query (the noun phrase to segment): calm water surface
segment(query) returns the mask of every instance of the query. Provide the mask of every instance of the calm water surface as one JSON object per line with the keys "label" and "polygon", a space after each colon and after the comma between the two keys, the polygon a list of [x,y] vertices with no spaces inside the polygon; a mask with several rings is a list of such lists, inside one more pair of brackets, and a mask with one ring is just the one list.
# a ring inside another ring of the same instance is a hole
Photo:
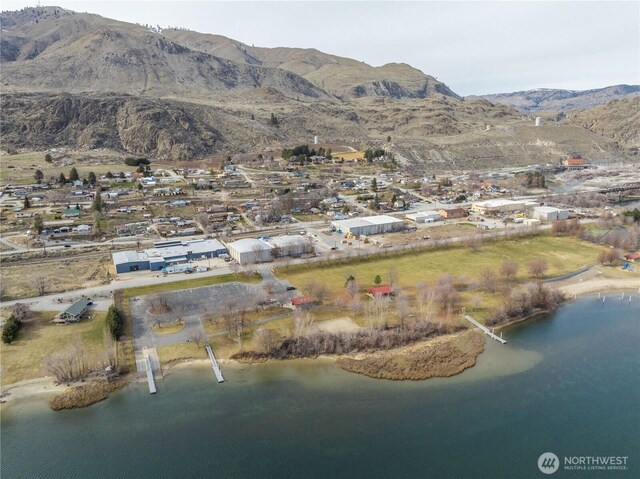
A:
{"label": "calm water surface", "polygon": [[[87,409],[53,413],[42,399],[5,405],[1,414],[2,478],[122,478],[279,477],[418,478],[640,477],[640,378],[640,299],[631,304],[609,297],[603,306],[592,297],[567,305],[550,316],[506,329],[507,346],[490,341],[477,366],[453,378],[414,382],[397,382],[374,380],[342,371],[329,363],[295,362],[225,370],[226,383],[217,385],[209,367],[176,370],[158,383],[158,394],[150,396],[145,384],[136,384]],[[559,471],[552,476],[542,476],[537,467],[538,455],[549,450],[559,456],[604,455],[629,456],[626,472]]]}

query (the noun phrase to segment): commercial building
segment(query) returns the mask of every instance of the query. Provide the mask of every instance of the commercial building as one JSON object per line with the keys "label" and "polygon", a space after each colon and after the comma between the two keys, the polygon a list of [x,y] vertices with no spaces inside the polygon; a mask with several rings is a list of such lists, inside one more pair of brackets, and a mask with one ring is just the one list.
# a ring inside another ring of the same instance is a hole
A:
{"label": "commercial building", "polygon": [[217,257],[228,251],[219,241],[213,239],[201,240],[176,241],[156,242],[153,248],[147,249],[142,252],[132,251],[125,251],[113,253],[113,261],[117,274],[142,270],[160,271],[170,265],[185,263],[191,261]]}
{"label": "commercial building", "polygon": [[405,228],[405,223],[400,219],[385,215],[377,215],[368,217],[356,218],[344,220],[333,221],[332,225],[340,233],[345,234],[349,234],[353,236],[367,236],[384,233],[399,231]]}
{"label": "commercial building", "polygon": [[467,216],[467,211],[463,208],[452,208],[448,209],[440,209],[438,212],[440,216],[446,219],[453,219],[462,218]]}
{"label": "commercial building", "polygon": [[505,199],[492,199],[473,203],[471,210],[477,213],[485,215],[487,214],[506,213],[525,209],[525,203],[521,201],[517,201]]}
{"label": "commercial building", "polygon": [[532,218],[550,222],[551,221],[563,220],[568,219],[569,215],[569,211],[567,210],[546,206],[540,206],[534,208],[532,212]]}
{"label": "commercial building", "polygon": [[441,220],[440,214],[436,211],[422,211],[424,212],[413,213],[405,215],[406,218],[413,221],[417,223],[430,223]]}
{"label": "commercial building", "polygon": [[286,235],[270,238],[258,238],[260,239],[249,238],[241,239],[228,244],[229,255],[235,259],[240,264],[246,264],[268,262],[272,261],[277,258],[288,257],[298,257],[304,254],[312,253],[314,250],[312,241],[309,237],[305,237],[298,235]]}
{"label": "commercial building", "polygon": [[91,303],[90,299],[82,298],[75,302],[62,312],[57,315],[53,320],[54,323],[62,324],[70,322],[71,323],[79,322],[82,316],[87,310]]}

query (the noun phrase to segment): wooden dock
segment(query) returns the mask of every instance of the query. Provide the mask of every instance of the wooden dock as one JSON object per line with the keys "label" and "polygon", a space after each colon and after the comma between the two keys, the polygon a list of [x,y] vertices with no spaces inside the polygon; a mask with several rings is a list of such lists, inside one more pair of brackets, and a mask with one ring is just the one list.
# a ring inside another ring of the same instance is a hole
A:
{"label": "wooden dock", "polygon": [[463,317],[472,324],[481,330],[487,335],[505,345],[507,341],[503,339],[503,338],[496,335],[492,332],[486,327],[467,315]]}
{"label": "wooden dock", "polygon": [[145,356],[146,375],[148,383],[150,394],[155,394],[156,392],[156,387],[155,385],[153,372],[150,361],[149,356]]}
{"label": "wooden dock", "polygon": [[212,368],[217,379],[218,383],[224,382],[224,379],[218,363],[212,350],[211,345],[207,344],[206,343],[205,348],[212,363]]}

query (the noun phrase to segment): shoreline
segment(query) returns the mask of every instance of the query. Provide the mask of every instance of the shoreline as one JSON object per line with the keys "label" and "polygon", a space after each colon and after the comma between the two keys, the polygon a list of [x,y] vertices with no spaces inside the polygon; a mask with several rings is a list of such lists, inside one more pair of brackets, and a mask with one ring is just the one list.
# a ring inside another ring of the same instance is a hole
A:
{"label": "shoreline", "polygon": [[[57,385],[52,377],[40,377],[21,381],[8,385],[2,389],[0,396],[0,407],[5,404],[11,404],[17,400],[38,397],[63,393],[70,388],[85,386],[94,383],[96,379],[89,380]],[[565,294],[566,299],[560,306],[570,303],[578,299],[595,295],[599,293],[619,294],[626,293],[640,293],[640,289],[636,285],[636,279],[592,278],[576,283],[573,277],[574,281],[568,280],[568,284],[558,285],[557,288]],[[169,375],[172,371],[195,366],[207,366],[211,362],[207,359],[186,358],[162,364],[163,375]],[[495,327],[499,330],[553,312],[553,310],[536,311],[525,317],[516,319]],[[218,360],[221,364],[234,368],[252,367],[252,364],[226,358]],[[311,361],[323,360],[335,364],[340,367],[337,363],[341,356],[333,355],[323,355],[316,358],[310,358]],[[415,343],[424,346],[443,336]],[[126,379],[128,384],[139,380],[134,376],[128,375]],[[468,329],[447,336],[457,337],[465,333]],[[375,355],[383,352],[382,351],[361,354]],[[293,360],[276,360],[280,363]],[[458,372],[474,366],[470,365]],[[266,361],[274,363],[276,359]],[[341,368],[347,371],[352,372],[347,369]]]}

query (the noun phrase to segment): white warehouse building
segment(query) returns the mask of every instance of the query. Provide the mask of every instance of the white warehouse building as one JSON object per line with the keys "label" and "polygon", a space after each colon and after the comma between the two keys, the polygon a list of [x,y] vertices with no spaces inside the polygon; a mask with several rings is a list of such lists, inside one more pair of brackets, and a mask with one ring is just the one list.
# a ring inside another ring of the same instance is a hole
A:
{"label": "white warehouse building", "polygon": [[239,264],[247,264],[269,262],[277,258],[288,257],[296,257],[308,253],[312,253],[314,249],[311,238],[293,235],[279,236],[267,239],[261,239],[247,238],[238,240],[226,245],[230,256],[234,258]]}
{"label": "white warehouse building", "polygon": [[546,206],[541,206],[533,209],[532,218],[537,219],[543,221],[552,221],[563,220],[568,219],[569,215],[569,211],[564,209]]}
{"label": "white warehouse building", "polygon": [[419,224],[422,223],[429,223],[441,220],[441,215],[436,211],[423,211],[421,212],[413,213],[405,215],[406,218],[415,222]]}
{"label": "white warehouse building", "polygon": [[354,236],[366,236],[397,231],[401,230],[405,228],[405,224],[403,220],[386,215],[373,216],[343,220],[333,221],[332,224],[339,233],[345,234],[349,233]]}

